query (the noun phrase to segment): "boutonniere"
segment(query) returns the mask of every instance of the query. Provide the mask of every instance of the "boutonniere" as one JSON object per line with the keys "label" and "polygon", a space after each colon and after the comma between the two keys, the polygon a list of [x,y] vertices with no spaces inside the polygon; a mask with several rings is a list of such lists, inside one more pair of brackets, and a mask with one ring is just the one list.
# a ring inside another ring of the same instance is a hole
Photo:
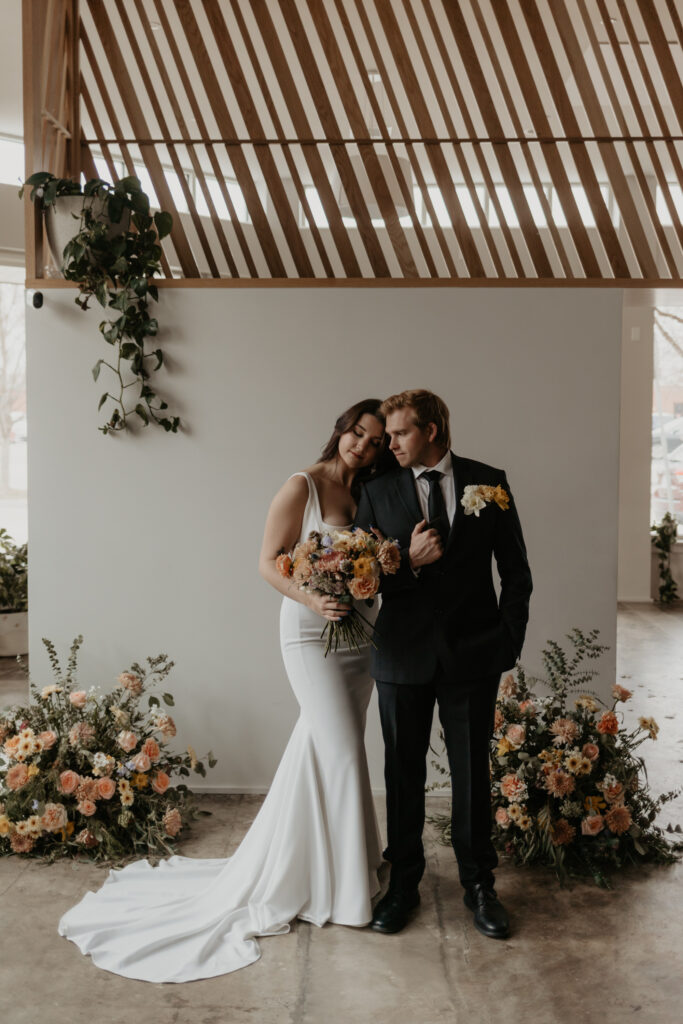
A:
{"label": "boutonniere", "polygon": [[467,516],[473,514],[478,517],[481,510],[485,508],[487,502],[493,501],[504,511],[508,509],[510,498],[507,492],[499,485],[495,487],[488,485],[466,485],[461,502]]}

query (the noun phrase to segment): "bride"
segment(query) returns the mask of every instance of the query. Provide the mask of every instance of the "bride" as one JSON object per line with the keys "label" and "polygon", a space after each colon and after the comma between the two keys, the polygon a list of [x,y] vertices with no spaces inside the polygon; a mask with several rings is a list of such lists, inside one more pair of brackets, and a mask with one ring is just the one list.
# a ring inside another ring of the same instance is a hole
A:
{"label": "bride", "polygon": [[[179,982],[215,976],[242,968],[261,957],[255,937],[285,933],[294,917],[322,926],[327,921],[361,928],[371,922],[371,899],[379,890],[376,872],[382,858],[364,745],[365,718],[373,686],[369,673],[369,647],[357,652],[341,647],[324,658],[320,635],[325,620],[336,621],[349,612],[336,598],[298,590],[277,572],[275,562],[280,550],[290,550],[313,530],[348,527],[353,521],[360,480],[375,472],[384,447],[384,427],[379,400],[363,400],[341,414],[318,463],[288,478],[273,500],[267,518],[259,565],[263,578],[284,595],[280,616],[280,641],[285,668],[301,712],[262,807],[233,857],[226,859],[200,859],[174,855],[153,867],[145,858],[110,872],[99,892],[90,891],[60,919],[58,929],[99,967],[129,978],[155,982]],[[363,606],[364,617],[377,613]]]}

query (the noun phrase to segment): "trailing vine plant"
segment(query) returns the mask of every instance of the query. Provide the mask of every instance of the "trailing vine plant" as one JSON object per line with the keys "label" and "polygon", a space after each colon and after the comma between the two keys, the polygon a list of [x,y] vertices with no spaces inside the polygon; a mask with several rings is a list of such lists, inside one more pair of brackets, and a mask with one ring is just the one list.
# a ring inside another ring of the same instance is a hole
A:
{"label": "trailing vine plant", "polygon": [[42,170],[30,176],[20,191],[22,197],[25,186],[31,188],[30,199],[40,201],[43,209],[48,209],[61,196],[84,195],[80,215],[74,214],[77,230],[64,249],[61,269],[64,277],[78,285],[77,304],[85,311],[93,298],[103,307],[114,311],[113,318],[100,322],[99,331],[114,351],[111,360],[99,358],[91,370],[96,382],[105,367],[114,375],[114,384],[101,395],[98,410],[108,402],[114,406],[106,422],[98,428],[104,435],[129,428],[131,416],[137,416],[145,426],[154,423],[175,434],[180,426],[179,416],[168,416],[168,404],[160,398],[150,383],[152,373],[163,365],[163,354],[161,348],[147,349],[148,342],[158,334],[158,319],[150,314],[149,303],[158,301],[158,290],[152,279],[161,271],[161,240],[171,232],[173,221],[170,213],[160,210],[151,215],[149,199],[136,176],[125,177],[112,185],[100,179],[91,179],[83,186],[70,179],[60,179]]}
{"label": "trailing vine plant", "polygon": [[662,604],[670,604],[679,598],[677,583],[672,575],[670,562],[671,552],[677,538],[677,521],[671,512],[667,511],[660,522],[652,525],[652,543],[657,551],[660,581],[658,602]]}

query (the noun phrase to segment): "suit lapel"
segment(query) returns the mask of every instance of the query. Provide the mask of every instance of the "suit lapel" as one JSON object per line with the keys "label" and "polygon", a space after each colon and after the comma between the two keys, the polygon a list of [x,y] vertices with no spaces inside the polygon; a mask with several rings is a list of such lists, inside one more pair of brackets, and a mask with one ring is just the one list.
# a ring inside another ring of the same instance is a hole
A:
{"label": "suit lapel", "polygon": [[464,510],[461,503],[465,487],[471,482],[471,477],[469,460],[459,457],[452,453],[455,496],[455,510],[446,545],[446,552],[452,547],[464,520]]}
{"label": "suit lapel", "polygon": [[418,499],[413,471],[410,469],[404,469],[399,474],[396,481],[396,487],[398,496],[406,511],[410,519],[413,526],[423,518]]}

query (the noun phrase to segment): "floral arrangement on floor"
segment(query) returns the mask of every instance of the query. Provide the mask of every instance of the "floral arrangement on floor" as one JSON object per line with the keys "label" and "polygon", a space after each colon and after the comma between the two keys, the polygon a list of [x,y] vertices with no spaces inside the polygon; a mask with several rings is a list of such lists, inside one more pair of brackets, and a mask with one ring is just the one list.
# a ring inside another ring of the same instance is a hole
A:
{"label": "floral arrangement on floor", "polygon": [[[599,657],[607,648],[597,642],[598,629],[585,633],[575,628],[567,636],[573,649],[568,652],[552,640],[542,653],[550,695],[539,696],[533,687],[542,681],[528,677],[521,665],[501,682],[498,695],[491,752],[493,835],[495,847],[518,864],[541,864],[552,867],[562,883],[572,876],[591,876],[598,885],[608,887],[608,873],[627,864],[648,861],[668,863],[676,859],[683,843],[669,841],[655,820],[663,805],[678,796],[680,789],[653,797],[649,791],[644,761],[636,751],[646,739],[657,739],[658,727],[654,719],[641,717],[636,728],[625,730],[618,707],[633,696],[629,690],[615,683],[610,704],[588,689],[596,673],[585,662]],[[440,815],[430,819],[446,843],[450,842],[450,817]],[[443,776],[449,773],[440,761],[431,762]],[[443,780],[429,789],[450,784]]]}
{"label": "floral arrangement on floor", "polygon": [[[72,644],[66,671],[62,670],[54,645],[44,638],[56,682],[41,688],[30,682],[32,699],[28,705],[5,708],[0,717],[0,854],[25,854],[49,861],[81,853],[111,866],[131,856],[156,858],[175,852],[174,839],[191,819],[210,813],[198,810],[187,784],[172,785],[173,774],[187,778],[192,770],[205,778],[206,768],[190,746],[185,754],[172,754],[167,745],[177,732],[173,719],[160,705],[175,706],[172,694],[162,692],[161,699],[149,691],[166,678],[175,664],[164,654],[148,659],[146,668],[137,663],[118,676],[116,688],[105,694],[98,688],[78,689],[76,681],[77,657],[83,638],[79,636]],[[210,751],[207,756],[209,768],[217,763]]]}
{"label": "floral arrangement on floor", "polygon": [[[365,600],[371,606],[378,591],[381,573],[395,574],[400,566],[400,554],[398,544],[393,540],[377,537],[357,527],[350,530],[339,529],[325,535],[313,530],[307,539],[298,543],[292,553],[280,552],[276,560],[276,567],[284,578],[291,579],[298,588],[337,597],[340,603],[351,603],[352,599]],[[372,627],[356,608],[352,608],[349,614],[337,622],[327,622],[321,634],[321,640],[327,635],[325,657],[332,648],[336,651],[341,641],[357,650],[371,638],[364,625]]]}
{"label": "floral arrangement on floor", "polygon": [[676,518],[671,512],[667,511],[659,523],[654,523],[651,527],[651,541],[657,553],[660,582],[658,594],[658,602],[663,605],[671,604],[679,599],[678,587],[671,570],[671,553],[676,543],[678,534],[678,522]]}

